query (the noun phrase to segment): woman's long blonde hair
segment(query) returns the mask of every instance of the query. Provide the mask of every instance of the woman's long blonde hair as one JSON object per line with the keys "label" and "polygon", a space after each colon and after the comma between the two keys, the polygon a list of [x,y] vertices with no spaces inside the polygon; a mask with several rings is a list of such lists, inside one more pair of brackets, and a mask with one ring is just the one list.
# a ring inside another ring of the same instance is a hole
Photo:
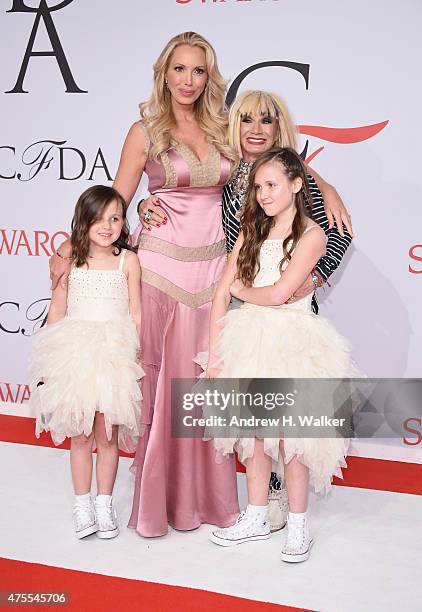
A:
{"label": "woman's long blonde hair", "polygon": [[225,103],[226,82],[223,78],[218,68],[216,54],[213,48],[207,40],[195,32],[184,32],[173,37],[167,44],[153,66],[154,74],[154,85],[152,94],[149,100],[140,104],[140,113],[146,127],[152,143],[150,156],[157,161],[159,155],[171,147],[171,131],[176,125],[171,103],[171,94],[165,84],[165,76],[173,52],[178,46],[183,45],[202,48],[205,54],[208,79],[205,89],[196,102],[194,108],[197,121],[206,134],[210,142],[214,144],[221,154],[234,161],[235,157],[234,153],[227,143],[227,132],[228,118]]}
{"label": "woman's long blonde hair", "polygon": [[297,131],[286,105],[279,96],[273,93],[259,90],[250,90],[244,92],[235,99],[230,109],[229,114],[228,143],[238,156],[238,160],[242,158],[242,153],[240,139],[240,125],[243,117],[254,114],[271,117],[277,120],[278,124],[278,129],[276,139],[272,146],[275,147],[288,147],[296,150],[296,137]]}

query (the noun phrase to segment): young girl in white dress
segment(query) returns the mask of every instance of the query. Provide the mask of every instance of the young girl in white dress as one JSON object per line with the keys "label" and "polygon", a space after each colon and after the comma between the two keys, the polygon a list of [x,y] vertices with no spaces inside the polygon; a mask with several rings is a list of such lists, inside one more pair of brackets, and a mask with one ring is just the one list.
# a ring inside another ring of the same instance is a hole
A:
{"label": "young girl in white dress", "polygon": [[[249,180],[249,189],[242,221],[242,230],[217,289],[211,312],[209,361],[206,367],[204,356],[200,357],[208,378],[341,378],[356,375],[350,356],[348,344],[325,319],[311,312],[311,295],[291,304],[285,303],[303,283],[325,251],[325,236],[323,231],[310,217],[306,175],[301,159],[293,149],[279,148],[264,153],[253,165]],[[296,562],[307,560],[312,543],[307,521],[308,483],[318,491],[330,488],[333,475],[341,476],[341,468],[346,466],[345,459],[348,441],[341,437],[320,439],[300,438],[238,438],[215,438],[214,443],[219,455],[231,453],[236,449],[240,459],[246,466],[249,503],[245,512],[241,513],[235,525],[214,531],[211,539],[216,544],[227,546],[270,537],[267,494],[268,484],[273,461],[285,478],[289,500],[288,530],[281,556],[283,561]],[[227,311],[231,294],[245,302],[239,309]]]}
{"label": "young girl in white dress", "polygon": [[[118,536],[116,515],[112,505],[112,493],[118,465],[118,447],[130,452],[135,449],[142,397],[138,381],[144,374],[137,361],[140,320],[140,267],[138,258],[128,243],[129,232],[126,220],[126,203],[115,189],[102,185],[89,188],[78,198],[72,223],[72,266],[67,287],[59,285],[53,291],[46,325],[35,337],[30,367],[31,403],[36,415],[36,435],[43,431],[50,431],[55,445],[61,444],[66,437],[71,438],[70,460],[75,499],[73,510],[76,536],[82,538],[94,533],[102,539]],[[90,496],[93,466],[92,455],[94,441],[97,449],[96,473],[97,483],[97,496],[94,504]]]}

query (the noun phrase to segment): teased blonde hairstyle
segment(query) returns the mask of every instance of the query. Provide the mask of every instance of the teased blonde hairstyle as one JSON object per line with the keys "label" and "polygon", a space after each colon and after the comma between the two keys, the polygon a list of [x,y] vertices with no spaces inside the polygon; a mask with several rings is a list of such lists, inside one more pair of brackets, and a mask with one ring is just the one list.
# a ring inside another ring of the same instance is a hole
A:
{"label": "teased blonde hairstyle", "polygon": [[197,121],[208,137],[209,141],[213,143],[221,154],[232,160],[236,159],[234,153],[227,143],[227,132],[228,118],[225,103],[226,82],[219,71],[215,51],[208,41],[200,35],[194,32],[184,32],[173,37],[164,48],[154,65],[154,83],[153,92],[149,100],[140,104],[140,113],[147,129],[152,143],[151,156],[157,160],[160,154],[169,149],[171,140],[171,131],[176,125],[172,110],[171,95],[165,84],[165,76],[174,50],[181,45],[187,45],[203,49],[205,55],[208,80],[204,91],[195,103],[194,110]]}
{"label": "teased blonde hairstyle", "polygon": [[296,150],[296,128],[293,122],[287,107],[280,97],[273,93],[259,90],[250,90],[244,92],[236,98],[231,107],[229,113],[229,121],[228,138],[229,144],[237,153],[239,160],[242,156],[240,137],[240,125],[243,116],[256,114],[258,115],[269,116],[278,120],[278,130],[276,139],[272,146],[277,147],[288,147]]}

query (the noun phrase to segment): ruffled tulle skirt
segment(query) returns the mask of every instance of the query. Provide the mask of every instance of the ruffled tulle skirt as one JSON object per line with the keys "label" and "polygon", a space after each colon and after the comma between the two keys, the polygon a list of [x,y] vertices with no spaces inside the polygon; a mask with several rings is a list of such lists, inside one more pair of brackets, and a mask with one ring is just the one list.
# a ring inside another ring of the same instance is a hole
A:
{"label": "ruffled tulle skirt", "polygon": [[[291,307],[275,308],[244,304],[238,309],[229,311],[219,322],[222,328],[216,346],[217,366],[220,370],[218,378],[347,378],[360,376],[351,359],[349,343],[335,329],[329,321],[320,316]],[[345,458],[350,440],[341,437],[313,438],[301,438],[285,437],[282,443],[278,437],[264,438],[264,450],[273,459],[273,471],[283,475],[284,465],[296,457],[309,468],[310,484],[317,492],[329,489],[333,476],[342,477],[341,467],[346,467]],[[216,437],[214,443],[219,458],[236,450],[242,463],[254,455],[255,437]],[[208,358],[208,353],[201,353],[194,359],[205,371]],[[284,447],[284,462],[281,454]]]}
{"label": "ruffled tulle skirt", "polygon": [[36,434],[38,438],[42,431],[50,431],[54,443],[59,446],[66,437],[73,437],[82,434],[88,436],[92,431],[96,412],[103,413],[107,438],[112,439],[112,426],[119,426],[119,447],[128,452],[133,452],[138,438],[142,395],[139,382],[144,373],[136,361],[139,341],[133,320],[129,316],[118,320],[108,321],[95,321],[77,320],[67,317],[40,330],[34,337],[32,354],[29,367],[31,394],[31,406],[36,418]]}

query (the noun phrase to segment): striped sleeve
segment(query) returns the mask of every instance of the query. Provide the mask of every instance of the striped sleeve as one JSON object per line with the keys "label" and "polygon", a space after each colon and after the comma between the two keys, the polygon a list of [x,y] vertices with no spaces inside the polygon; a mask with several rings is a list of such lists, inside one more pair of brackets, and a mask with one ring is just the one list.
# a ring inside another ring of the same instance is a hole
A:
{"label": "striped sleeve", "polygon": [[341,236],[336,225],[330,229],[328,219],[324,207],[324,202],[323,197],[313,177],[307,175],[309,187],[313,202],[312,209],[312,217],[321,227],[327,236],[326,253],[316,264],[315,269],[325,283],[331,275],[337,268],[340,264],[345,253],[351,242],[352,238],[343,224],[344,236]]}
{"label": "striped sleeve", "polygon": [[232,251],[240,232],[240,220],[235,216],[240,207],[240,200],[238,194],[234,193],[232,185],[229,181],[224,187],[222,197],[222,220],[226,241],[226,249],[229,254]]}

